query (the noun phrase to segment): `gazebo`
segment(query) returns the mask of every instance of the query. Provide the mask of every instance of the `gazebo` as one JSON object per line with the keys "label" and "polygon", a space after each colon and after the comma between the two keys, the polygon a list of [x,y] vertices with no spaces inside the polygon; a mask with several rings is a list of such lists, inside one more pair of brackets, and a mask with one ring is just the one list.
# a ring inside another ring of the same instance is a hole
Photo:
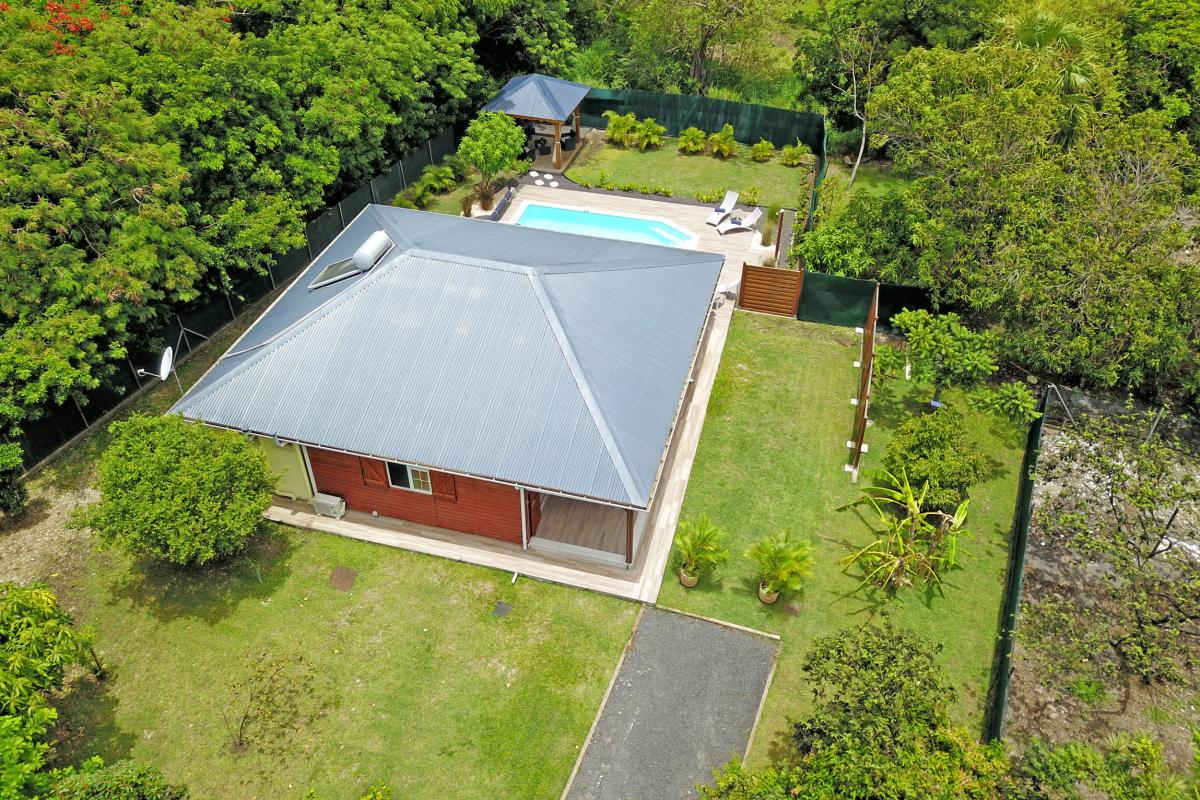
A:
{"label": "gazebo", "polygon": [[591,88],[587,85],[535,73],[515,77],[508,81],[496,96],[483,107],[484,111],[502,112],[516,119],[553,125],[553,161],[555,169],[562,169],[562,125],[574,117],[576,143],[580,134],[580,117],[579,106]]}

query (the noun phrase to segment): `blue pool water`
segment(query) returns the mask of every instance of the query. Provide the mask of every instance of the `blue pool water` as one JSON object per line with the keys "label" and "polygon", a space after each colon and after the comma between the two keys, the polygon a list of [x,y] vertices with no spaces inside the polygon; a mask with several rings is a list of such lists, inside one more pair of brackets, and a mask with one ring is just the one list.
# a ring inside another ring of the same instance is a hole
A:
{"label": "blue pool water", "polygon": [[694,243],[691,234],[669,224],[646,218],[608,214],[530,203],[522,211],[515,223],[523,226],[650,244],[677,247],[689,247]]}

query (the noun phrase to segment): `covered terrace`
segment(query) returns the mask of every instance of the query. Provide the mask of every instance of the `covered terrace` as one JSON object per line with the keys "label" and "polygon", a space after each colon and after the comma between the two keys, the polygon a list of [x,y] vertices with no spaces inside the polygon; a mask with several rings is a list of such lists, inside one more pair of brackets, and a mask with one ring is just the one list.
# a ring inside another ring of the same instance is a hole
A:
{"label": "covered terrace", "polygon": [[483,110],[508,114],[520,123],[527,136],[527,156],[538,169],[564,170],[573,158],[583,137],[580,121],[580,105],[591,88],[586,85],[535,73],[515,77],[508,81],[496,96],[484,106]]}

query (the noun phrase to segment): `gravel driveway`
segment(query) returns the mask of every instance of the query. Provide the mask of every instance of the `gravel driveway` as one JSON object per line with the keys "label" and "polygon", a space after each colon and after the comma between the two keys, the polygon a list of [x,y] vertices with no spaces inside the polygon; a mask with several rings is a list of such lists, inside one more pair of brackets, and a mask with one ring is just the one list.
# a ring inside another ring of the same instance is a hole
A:
{"label": "gravel driveway", "polygon": [[657,608],[646,608],[566,797],[570,800],[680,800],[696,796],[694,785],[711,780],[711,769],[726,762],[733,754],[743,755],[775,660],[777,643],[767,638]]}

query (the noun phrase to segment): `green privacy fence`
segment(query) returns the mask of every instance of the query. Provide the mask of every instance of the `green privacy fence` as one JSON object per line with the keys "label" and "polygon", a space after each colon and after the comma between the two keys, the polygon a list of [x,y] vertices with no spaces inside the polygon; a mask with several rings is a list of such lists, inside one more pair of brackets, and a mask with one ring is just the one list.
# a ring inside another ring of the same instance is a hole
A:
{"label": "green privacy fence", "polygon": [[265,275],[240,275],[228,293],[212,293],[184,306],[159,309],[158,326],[145,328],[129,346],[129,357],[112,365],[114,369],[97,389],[59,405],[46,406],[37,418],[23,421],[19,437],[3,437],[0,441],[16,441],[22,448],[26,471],[36,468],[79,435],[100,422],[130,396],[157,379],[137,375],[138,368],[156,365],[165,344],[176,348],[180,362],[202,343],[238,317],[247,307],[295,277],[369,203],[390,203],[395,195],[420,178],[421,170],[454,152],[459,138],[455,127],[450,126],[413,148],[388,168],[309,221],[305,229],[305,245],[278,256]]}
{"label": "green privacy fence", "polygon": [[859,327],[867,317],[877,285],[879,289],[878,324],[881,330],[891,331],[891,318],[902,309],[932,309],[932,302],[927,291],[918,287],[879,283],[873,280],[838,276],[805,270],[803,287],[796,314],[797,319],[806,321],[850,327]]}
{"label": "green privacy fence", "polygon": [[817,190],[827,171],[826,150],[827,134],[824,116],[819,114],[696,96],[642,91],[592,88],[581,105],[581,120],[584,125],[601,128],[608,125],[603,113],[610,110],[618,114],[632,113],[639,118],[651,117],[666,127],[668,135],[676,135],[685,128],[694,126],[709,132],[717,131],[726,123],[733,125],[737,140],[750,145],[764,138],[778,146],[794,143],[798,140],[809,147],[817,161],[813,184],[809,192],[809,206],[807,227],[811,227],[812,215],[816,205]]}
{"label": "green privacy fence", "polygon": [[997,642],[987,706],[985,711],[984,734],[987,741],[997,740],[1002,736],[1005,716],[1007,710],[1012,669],[1013,638],[1017,623],[1023,583],[1023,576],[1029,532],[1032,516],[1032,505],[1036,471],[1045,423],[1048,395],[1043,392],[1037,408],[1040,414],[1028,432],[1021,472],[1019,490],[1000,620],[1000,632]]}

